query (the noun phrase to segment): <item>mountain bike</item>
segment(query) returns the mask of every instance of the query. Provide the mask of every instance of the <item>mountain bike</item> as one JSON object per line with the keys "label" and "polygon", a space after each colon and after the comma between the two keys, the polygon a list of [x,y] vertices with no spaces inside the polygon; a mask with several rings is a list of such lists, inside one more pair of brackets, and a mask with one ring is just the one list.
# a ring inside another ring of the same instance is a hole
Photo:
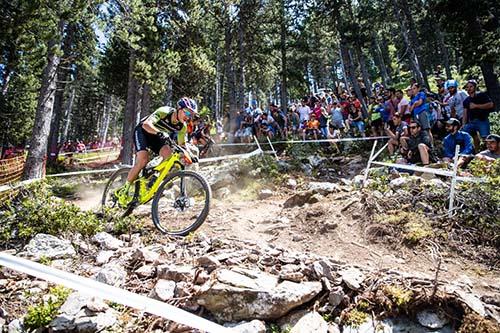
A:
{"label": "mountain bike", "polygon": [[203,176],[193,171],[185,170],[186,166],[197,162],[197,155],[189,149],[185,149],[170,140],[169,144],[173,150],[172,156],[164,160],[159,156],[149,162],[135,182],[130,187],[128,193],[121,193],[131,167],[123,167],[114,172],[107,183],[102,198],[102,208],[105,215],[108,211],[119,212],[123,218],[128,215],[137,207],[151,201],[151,212],[154,225],[162,233],[171,235],[184,236],[196,230],[202,225],[209,213],[211,194],[211,188]]}

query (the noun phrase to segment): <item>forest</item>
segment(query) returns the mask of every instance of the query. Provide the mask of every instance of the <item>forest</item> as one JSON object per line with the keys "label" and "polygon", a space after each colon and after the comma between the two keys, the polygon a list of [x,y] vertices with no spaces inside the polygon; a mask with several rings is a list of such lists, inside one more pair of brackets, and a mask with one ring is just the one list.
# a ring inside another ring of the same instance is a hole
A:
{"label": "forest", "polygon": [[2,147],[15,146],[28,147],[28,154],[24,178],[40,178],[46,158],[51,159],[49,152],[62,142],[117,137],[123,140],[122,162],[130,162],[132,158],[132,133],[138,120],[163,105],[172,105],[181,96],[191,96],[197,100],[202,113],[216,120],[227,114],[231,120],[250,100],[265,108],[271,101],[285,110],[290,102],[323,89],[336,90],[342,86],[360,96],[360,84],[371,88],[376,82],[387,87],[405,88],[412,78],[432,91],[436,90],[436,78],[454,79],[463,84],[469,79],[477,79],[482,90],[487,91],[496,105],[500,105],[500,7],[496,0],[451,1],[447,0],[357,0],[293,0],[179,0],[175,1],[155,0],[1,0],[0,39],[0,128]]}

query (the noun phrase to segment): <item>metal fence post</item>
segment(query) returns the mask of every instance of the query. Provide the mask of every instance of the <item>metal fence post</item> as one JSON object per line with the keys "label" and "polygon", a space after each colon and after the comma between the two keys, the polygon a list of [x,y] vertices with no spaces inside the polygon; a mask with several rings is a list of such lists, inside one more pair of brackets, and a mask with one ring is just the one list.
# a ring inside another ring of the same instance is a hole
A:
{"label": "metal fence post", "polygon": [[449,203],[448,216],[451,217],[453,212],[454,206],[455,186],[456,186],[457,176],[458,165],[460,146],[456,145],[454,160],[453,171],[451,182]]}
{"label": "metal fence post", "polygon": [[273,146],[271,141],[268,136],[266,136],[267,140],[268,141],[272,151],[274,153],[276,160],[280,160],[278,158],[278,156]]}
{"label": "metal fence post", "polygon": [[362,186],[363,187],[364,187],[368,178],[369,170],[371,166],[371,164],[375,150],[378,140],[375,140],[373,145],[369,159],[367,165],[365,172],[363,181]]}

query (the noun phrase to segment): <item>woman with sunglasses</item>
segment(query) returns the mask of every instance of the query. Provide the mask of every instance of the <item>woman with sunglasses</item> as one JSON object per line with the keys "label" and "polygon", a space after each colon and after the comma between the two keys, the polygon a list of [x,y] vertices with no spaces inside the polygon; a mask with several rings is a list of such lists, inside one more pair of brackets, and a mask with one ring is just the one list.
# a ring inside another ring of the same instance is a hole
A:
{"label": "woman with sunglasses", "polygon": [[134,164],[127,177],[127,181],[122,190],[123,192],[128,193],[130,187],[141,171],[149,161],[149,155],[148,148],[156,154],[161,156],[164,160],[172,154],[172,150],[168,142],[176,137],[179,145],[184,145],[186,141],[187,127],[187,122],[197,114],[197,104],[192,98],[184,97],[177,102],[177,108],[165,106],[159,108],[150,115],[142,119],[136,127],[134,133],[134,143],[136,151],[136,159]]}

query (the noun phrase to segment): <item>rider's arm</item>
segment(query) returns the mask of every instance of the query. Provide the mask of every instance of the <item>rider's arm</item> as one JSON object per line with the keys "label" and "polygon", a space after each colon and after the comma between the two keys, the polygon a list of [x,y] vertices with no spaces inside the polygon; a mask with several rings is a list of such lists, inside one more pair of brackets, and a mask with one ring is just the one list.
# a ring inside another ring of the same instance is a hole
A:
{"label": "rider's arm", "polygon": [[150,117],[146,119],[143,124],[142,127],[145,131],[151,134],[155,134],[155,135],[159,133],[160,132],[154,125]]}
{"label": "rider's arm", "polygon": [[151,134],[155,134],[155,135],[161,132],[155,125],[156,123],[167,116],[170,109],[167,107],[160,107],[148,117],[146,119],[143,123],[142,128],[147,132]]}

